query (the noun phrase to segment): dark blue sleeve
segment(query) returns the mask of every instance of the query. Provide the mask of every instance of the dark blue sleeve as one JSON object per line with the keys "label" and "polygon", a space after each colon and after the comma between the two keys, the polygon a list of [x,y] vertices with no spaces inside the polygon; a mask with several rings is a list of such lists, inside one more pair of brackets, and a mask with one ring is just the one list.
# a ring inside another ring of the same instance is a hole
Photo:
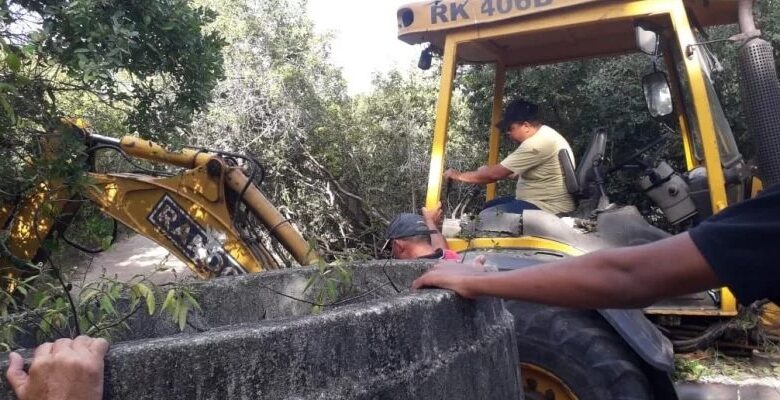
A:
{"label": "dark blue sleeve", "polygon": [[746,305],[760,299],[769,299],[776,303],[780,300],[780,184],[767,188],[756,198],[739,203],[706,220],[698,226],[689,231],[690,236],[719,279],[733,291],[739,302]]}

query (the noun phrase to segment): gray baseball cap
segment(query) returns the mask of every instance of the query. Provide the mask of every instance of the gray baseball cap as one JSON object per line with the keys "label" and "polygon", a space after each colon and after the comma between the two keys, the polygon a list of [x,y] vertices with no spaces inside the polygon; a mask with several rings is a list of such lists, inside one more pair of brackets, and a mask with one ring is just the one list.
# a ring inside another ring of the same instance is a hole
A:
{"label": "gray baseball cap", "polygon": [[403,213],[396,216],[389,225],[386,232],[386,239],[391,240],[422,235],[429,235],[436,232],[435,230],[430,230],[426,225],[423,219],[420,215],[408,213]]}

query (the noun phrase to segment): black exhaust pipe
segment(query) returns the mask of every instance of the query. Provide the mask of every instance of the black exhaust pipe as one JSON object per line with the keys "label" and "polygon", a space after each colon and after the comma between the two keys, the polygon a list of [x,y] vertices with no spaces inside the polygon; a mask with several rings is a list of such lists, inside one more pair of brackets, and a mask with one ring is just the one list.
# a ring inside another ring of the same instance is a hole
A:
{"label": "black exhaust pipe", "polygon": [[753,14],[753,0],[739,0],[739,20],[743,41],[739,51],[740,82],[743,110],[746,117],[748,128],[756,150],[759,173],[764,188],[780,182],[780,85],[775,65],[773,47],[769,42],[759,37],[761,32],[756,29]]}

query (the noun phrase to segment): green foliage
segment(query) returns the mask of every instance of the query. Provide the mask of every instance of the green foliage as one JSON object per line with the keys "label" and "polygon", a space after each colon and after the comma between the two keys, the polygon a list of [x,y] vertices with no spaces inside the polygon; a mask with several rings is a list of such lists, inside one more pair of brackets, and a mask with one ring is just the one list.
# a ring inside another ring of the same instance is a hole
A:
{"label": "green foliage", "polygon": [[129,328],[127,320],[140,311],[150,315],[167,314],[183,331],[190,309],[201,309],[190,286],[176,284],[168,290],[163,300],[160,289],[145,276],[136,276],[126,282],[104,277],[86,284],[75,294],[70,293],[57,281],[50,278],[50,269],[38,268],[36,273],[18,281],[15,294],[0,291],[0,318],[3,322],[0,331],[0,352],[16,347],[14,340],[18,335],[34,333],[40,343],[61,337],[73,337],[77,332],[95,337],[111,338]]}
{"label": "green foliage", "polygon": [[[714,349],[709,349],[685,354],[679,354],[675,356],[675,370],[672,377],[677,381],[696,381],[705,379],[709,382],[729,382],[750,380],[773,379],[780,373],[780,363],[774,362],[766,362],[762,363],[748,357],[732,357],[724,354]],[[768,354],[772,357],[777,357],[777,352]]]}
{"label": "green foliage", "polygon": [[[0,160],[0,193],[5,199],[24,193],[37,182],[64,177],[77,180],[85,167],[78,159],[85,148],[65,134],[52,153],[40,148],[40,139],[58,133],[69,133],[61,119],[67,116],[85,116],[95,119],[96,127],[105,129],[109,135],[132,133],[165,141],[177,142],[177,131],[187,128],[193,113],[205,109],[215,84],[222,76],[221,38],[216,32],[204,33],[201,26],[214,19],[214,13],[205,8],[194,8],[185,0],[160,1],[150,0],[132,2],[97,0],[81,0],[69,2],[33,0],[16,3],[0,2],[0,15],[4,28],[0,34],[0,122],[0,145],[4,152]],[[63,182],[70,188],[72,182]]]}
{"label": "green foliage", "polygon": [[[169,314],[172,319],[179,327],[183,331],[186,326],[188,313],[192,309],[200,310],[200,306],[195,298],[191,289],[187,286],[180,286],[175,288],[169,289],[163,302],[161,308],[161,312],[165,312]],[[149,309],[153,311],[153,307]],[[150,314],[154,313],[150,310]]]}
{"label": "green foliage", "polygon": [[675,370],[673,376],[675,380],[682,381],[695,381],[701,378],[703,374],[707,371],[707,367],[702,364],[696,359],[688,359],[683,357],[675,358]]}
{"label": "green foliage", "polygon": [[[218,34],[201,32],[202,25],[214,19],[214,12],[204,8],[194,8],[185,0],[158,1],[146,0],[129,2],[113,0],[81,0],[69,2],[35,0],[20,2],[26,10],[27,18],[34,17],[40,25],[40,29],[32,32],[23,45],[34,55],[26,61],[36,67],[56,66],[63,69],[70,81],[61,83],[75,85],[81,90],[91,92],[110,102],[126,102],[128,111],[126,121],[129,131],[166,138],[178,128],[186,127],[193,112],[203,109],[210,99],[210,92],[222,74],[222,60],[219,50],[223,43]],[[6,6],[5,13],[12,19],[17,14]]]}
{"label": "green foliage", "polygon": [[302,293],[305,293],[312,289],[316,291],[313,296],[312,312],[316,314],[320,313],[324,308],[337,303],[340,300],[352,289],[352,271],[346,268],[341,263],[333,263],[327,264],[322,262],[317,265],[317,270],[307,281]]}

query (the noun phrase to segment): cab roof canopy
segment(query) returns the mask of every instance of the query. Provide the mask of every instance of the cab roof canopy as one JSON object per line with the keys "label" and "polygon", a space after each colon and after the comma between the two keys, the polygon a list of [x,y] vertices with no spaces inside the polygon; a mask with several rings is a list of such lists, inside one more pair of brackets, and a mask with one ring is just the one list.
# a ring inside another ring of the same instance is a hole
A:
{"label": "cab roof canopy", "polygon": [[665,12],[683,2],[692,26],[703,27],[737,23],[737,0],[477,0],[426,0],[399,7],[398,14],[399,39],[411,44],[430,43],[436,49],[443,49],[446,35],[459,36],[458,58],[460,63],[493,63],[501,60],[509,67],[528,66],[632,52],[636,51],[634,27],[637,21],[649,22],[663,28],[670,27],[671,23]]}

